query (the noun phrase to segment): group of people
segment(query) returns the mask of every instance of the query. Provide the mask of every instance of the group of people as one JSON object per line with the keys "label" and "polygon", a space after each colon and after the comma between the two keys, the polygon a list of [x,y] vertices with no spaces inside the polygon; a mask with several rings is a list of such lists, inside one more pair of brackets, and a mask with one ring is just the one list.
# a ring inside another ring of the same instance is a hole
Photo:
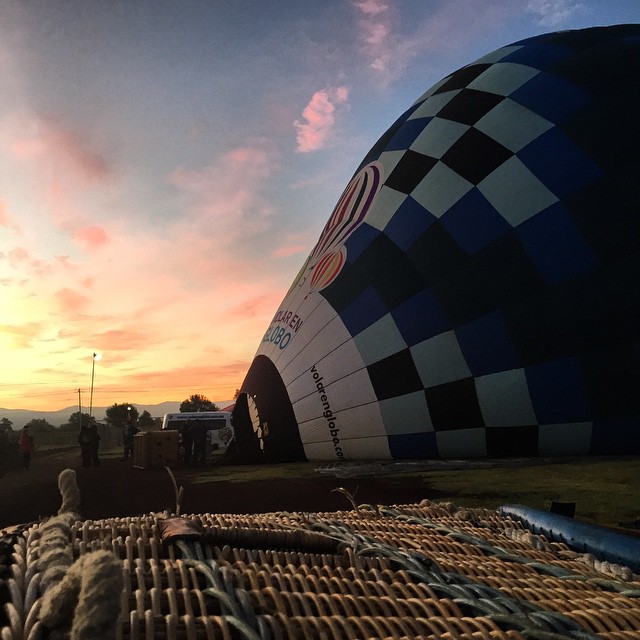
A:
{"label": "group of people", "polygon": [[[98,432],[97,425],[93,424],[81,425],[78,441],[79,442],[83,467],[100,466],[99,453],[100,436]],[[18,444],[22,459],[22,468],[27,471],[30,467],[32,454],[34,450],[34,438],[28,425],[23,427],[19,439]],[[133,453],[133,447],[134,437],[141,429],[132,422],[129,422],[123,434],[124,460],[128,459]]]}
{"label": "group of people", "polygon": [[200,466],[205,464],[206,458],[207,426],[196,421],[188,420],[184,426],[180,429],[180,446],[181,461],[184,466]]}

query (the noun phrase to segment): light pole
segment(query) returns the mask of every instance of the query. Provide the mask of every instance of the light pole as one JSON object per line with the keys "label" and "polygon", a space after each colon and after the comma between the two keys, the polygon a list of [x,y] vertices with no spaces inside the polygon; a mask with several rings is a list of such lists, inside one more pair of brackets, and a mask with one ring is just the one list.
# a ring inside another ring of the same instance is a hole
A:
{"label": "light pole", "polygon": [[91,380],[90,395],[89,416],[92,417],[92,409],[93,395],[94,383],[95,365],[96,361],[101,360],[101,355],[95,352],[93,353],[92,364]]}

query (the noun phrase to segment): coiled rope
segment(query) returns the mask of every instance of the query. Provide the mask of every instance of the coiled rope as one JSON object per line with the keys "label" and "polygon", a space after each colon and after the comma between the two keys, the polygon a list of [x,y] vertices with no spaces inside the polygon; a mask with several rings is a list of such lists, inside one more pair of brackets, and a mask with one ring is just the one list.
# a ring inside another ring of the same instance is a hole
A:
{"label": "coiled rope", "polygon": [[36,610],[37,622],[49,630],[48,639],[53,640],[112,640],[116,638],[119,619],[121,594],[123,587],[123,572],[122,561],[110,551],[98,551],[84,555],[74,561],[72,546],[72,525],[79,519],[80,497],[75,471],[67,469],[59,473],[58,484],[62,497],[62,505],[57,515],[43,524],[35,535],[39,542],[37,550],[37,571],[41,572],[40,591],[42,598]]}

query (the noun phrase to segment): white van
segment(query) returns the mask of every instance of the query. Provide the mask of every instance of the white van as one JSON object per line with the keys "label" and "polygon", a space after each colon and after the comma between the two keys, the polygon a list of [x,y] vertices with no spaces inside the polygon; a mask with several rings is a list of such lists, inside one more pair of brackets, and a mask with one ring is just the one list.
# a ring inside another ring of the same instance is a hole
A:
{"label": "white van", "polygon": [[228,411],[220,411],[204,412],[192,412],[170,413],[164,415],[162,425],[162,430],[173,430],[182,431],[187,422],[198,424],[206,428],[207,432],[207,436],[210,442],[211,446],[209,450],[213,449],[221,452],[225,451],[229,443],[233,439],[234,432],[231,420],[232,412]]}

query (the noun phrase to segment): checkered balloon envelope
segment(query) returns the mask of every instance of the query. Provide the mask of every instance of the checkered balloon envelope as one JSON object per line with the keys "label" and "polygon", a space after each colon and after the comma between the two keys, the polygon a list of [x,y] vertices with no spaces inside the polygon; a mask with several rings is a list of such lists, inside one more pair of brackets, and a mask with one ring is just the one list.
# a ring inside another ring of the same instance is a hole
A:
{"label": "checkered balloon envelope", "polygon": [[234,415],[239,454],[253,460],[446,458],[640,453],[639,309],[640,175],[640,24],[544,34],[506,46],[460,69],[433,86],[404,112],[368,153],[341,196],[318,241],[274,315],[243,384]]}

